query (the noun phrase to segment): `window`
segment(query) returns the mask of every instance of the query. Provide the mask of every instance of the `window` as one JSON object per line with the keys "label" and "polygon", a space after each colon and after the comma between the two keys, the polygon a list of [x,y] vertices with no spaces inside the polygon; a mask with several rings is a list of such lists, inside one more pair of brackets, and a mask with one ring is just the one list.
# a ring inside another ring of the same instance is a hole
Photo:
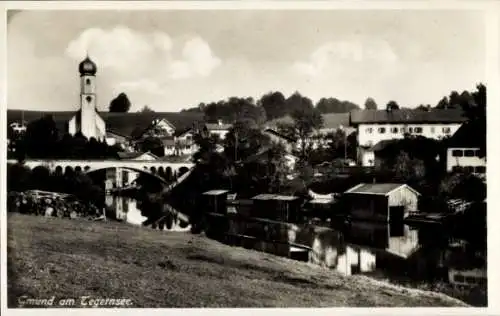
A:
{"label": "window", "polygon": [[463,157],[463,151],[461,150],[452,150],[452,156],[455,157]]}
{"label": "window", "polygon": [[87,96],[86,99],[86,100],[89,104],[92,100],[92,97],[91,96]]}
{"label": "window", "polygon": [[380,127],[379,129],[378,127],[378,132],[382,134],[384,134],[386,131],[385,127]]}
{"label": "window", "polygon": [[482,156],[480,154],[480,150],[475,150],[474,152],[474,156],[478,157]]}
{"label": "window", "polygon": [[469,276],[465,278],[466,282],[471,284],[475,284],[476,282],[476,278],[471,276]]}
{"label": "window", "polygon": [[431,127],[430,130],[430,131],[433,135],[435,132],[435,127]]}
{"label": "window", "polygon": [[391,132],[394,133],[398,133],[398,128],[397,127],[393,127],[392,129],[391,127]]}
{"label": "window", "polygon": [[474,157],[474,150],[465,150],[464,156],[467,157]]}
{"label": "window", "polygon": [[473,173],[474,171],[474,167],[470,166],[465,166],[464,169],[465,172],[468,173]]}
{"label": "window", "polygon": [[86,81],[86,85],[90,85],[91,83],[90,79],[87,78]]}
{"label": "window", "polygon": [[462,171],[462,167],[460,166],[453,166],[452,169],[453,172],[458,172]]}
{"label": "window", "polygon": [[452,131],[451,130],[449,127],[443,127],[442,129],[443,133],[448,134]]}
{"label": "window", "polygon": [[484,285],[488,282],[486,282],[486,278],[482,277],[478,277],[478,284],[483,285]]}
{"label": "window", "polygon": [[486,173],[486,167],[484,166],[477,166],[475,167],[475,171],[476,173],[480,173],[482,174]]}
{"label": "window", "polygon": [[422,133],[422,127],[415,127],[414,130],[414,132],[419,134]]}
{"label": "window", "polygon": [[464,277],[461,275],[455,275],[454,278],[455,282],[458,282],[463,283],[464,281]]}
{"label": "window", "polygon": [[366,129],[366,133],[371,134],[373,132],[373,128],[369,127],[367,128]]}
{"label": "window", "polygon": [[409,127],[408,130],[409,133],[413,133],[413,127]]}

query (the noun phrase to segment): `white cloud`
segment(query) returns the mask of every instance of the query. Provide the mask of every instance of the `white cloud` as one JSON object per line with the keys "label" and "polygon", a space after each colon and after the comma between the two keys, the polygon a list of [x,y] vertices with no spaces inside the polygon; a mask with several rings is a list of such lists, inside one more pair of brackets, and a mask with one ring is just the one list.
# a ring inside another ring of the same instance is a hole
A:
{"label": "white cloud", "polygon": [[216,68],[221,65],[221,61],[218,57],[214,56],[209,45],[202,39],[197,37],[190,40],[185,43],[182,52],[182,59],[172,61],[169,67],[169,76],[174,79],[186,78],[199,76],[202,77],[207,77]]}
{"label": "white cloud", "polygon": [[208,43],[198,36],[183,43],[181,54],[180,58],[175,58],[173,41],[169,35],[163,32],[145,33],[138,32],[123,26],[117,26],[112,29],[91,28],[84,31],[76,38],[69,43],[66,50],[67,55],[76,60],[82,60],[87,52],[100,68],[111,69],[125,78],[129,79],[139,76],[150,76],[156,78],[160,77],[174,79],[180,79],[209,76],[215,68],[221,64],[221,60],[213,53]]}
{"label": "white cloud", "polygon": [[378,40],[365,40],[355,39],[357,40],[328,42],[322,45],[312,52],[308,60],[296,62],[292,67],[297,73],[312,77],[322,76],[350,65],[374,64],[385,65],[396,62],[398,58],[387,42]]}

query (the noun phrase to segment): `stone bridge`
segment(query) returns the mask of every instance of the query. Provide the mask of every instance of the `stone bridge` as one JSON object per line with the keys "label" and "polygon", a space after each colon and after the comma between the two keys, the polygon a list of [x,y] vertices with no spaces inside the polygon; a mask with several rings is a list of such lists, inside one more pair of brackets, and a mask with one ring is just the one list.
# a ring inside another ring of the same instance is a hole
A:
{"label": "stone bridge", "polygon": [[[195,164],[188,162],[173,162],[153,160],[71,160],[67,159],[57,160],[52,160],[30,159],[23,162],[26,167],[32,169],[38,166],[45,166],[51,171],[55,171],[60,168],[63,173],[69,167],[74,170],[81,171],[88,173],[95,171],[109,169],[125,169],[136,172],[149,174],[161,179],[158,175],[167,174],[178,174],[182,167],[183,168],[188,170],[193,168]],[[17,163],[17,160],[8,160],[8,163]]]}

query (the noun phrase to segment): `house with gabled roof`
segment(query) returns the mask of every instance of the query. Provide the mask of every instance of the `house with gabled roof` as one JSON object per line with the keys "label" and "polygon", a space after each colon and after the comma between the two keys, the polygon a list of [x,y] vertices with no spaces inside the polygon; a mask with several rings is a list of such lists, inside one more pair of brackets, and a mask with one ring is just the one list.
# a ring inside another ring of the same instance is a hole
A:
{"label": "house with gabled roof", "polygon": [[422,136],[433,139],[444,139],[453,135],[467,119],[462,110],[456,109],[433,109],[429,111],[410,109],[389,110],[355,110],[350,113],[350,125],[357,129],[358,155],[358,163],[362,165],[371,167],[375,165],[374,151],[370,149],[380,142],[389,140],[402,139],[407,135],[415,135]]}
{"label": "house with gabled roof", "polygon": [[485,121],[475,120],[463,124],[455,134],[451,137],[447,143],[446,168],[448,172],[459,171],[463,171],[471,173],[484,178],[486,177],[486,154],[485,150],[486,144],[486,125]]}
{"label": "house with gabled roof", "polygon": [[409,214],[418,211],[418,200],[420,193],[406,184],[396,183],[361,183],[344,192],[343,198],[348,208],[348,212],[353,219],[378,221],[385,222],[396,222],[401,223]]}
{"label": "house with gabled roof", "polygon": [[226,136],[229,132],[233,125],[228,123],[224,123],[222,120],[218,120],[218,122],[216,123],[206,123],[204,127],[209,136],[215,136],[215,135],[221,140],[225,139]]}

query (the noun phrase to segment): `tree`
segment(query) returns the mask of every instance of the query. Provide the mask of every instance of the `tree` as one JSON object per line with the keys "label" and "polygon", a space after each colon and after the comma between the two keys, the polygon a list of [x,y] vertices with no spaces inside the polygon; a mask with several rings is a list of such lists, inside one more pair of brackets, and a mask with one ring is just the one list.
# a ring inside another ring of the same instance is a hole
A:
{"label": "tree", "polygon": [[370,110],[375,110],[377,109],[377,105],[374,99],[370,97],[368,98],[367,98],[364,104],[365,108],[365,109]]}
{"label": "tree", "polygon": [[412,182],[421,180],[425,175],[425,166],[423,161],[418,159],[412,159],[407,152],[402,152],[396,157],[396,162],[393,168],[396,178],[402,181],[408,182]]}
{"label": "tree", "polygon": [[311,99],[301,95],[299,92],[295,92],[290,96],[286,99],[286,107],[288,111],[288,114],[292,114],[294,112],[298,110],[300,111],[304,110],[309,111],[314,108]]}
{"label": "tree", "polygon": [[269,92],[261,97],[257,104],[263,108],[264,108],[268,120],[270,120],[281,117],[285,116],[287,111],[285,102],[286,100],[284,96],[281,92]]}
{"label": "tree", "polygon": [[150,152],[155,155],[160,157],[164,156],[164,147],[163,143],[159,138],[155,137],[146,137],[139,145],[141,151],[146,152]]}
{"label": "tree", "polygon": [[444,178],[440,185],[440,192],[444,197],[448,198],[452,198],[463,199],[469,201],[475,201],[479,202],[484,200],[486,197],[486,184],[479,178],[472,174],[460,173],[454,173]]}
{"label": "tree", "polygon": [[10,191],[16,191],[18,192],[28,190],[31,177],[31,170],[25,166],[21,164],[15,163],[17,164],[8,164],[7,171],[7,189],[10,193]]}
{"label": "tree", "polygon": [[444,97],[440,100],[436,106],[437,109],[445,109],[449,108],[450,105],[447,97],[446,96]]}
{"label": "tree", "polygon": [[359,109],[359,106],[349,101],[341,101],[335,98],[321,98],[316,105],[316,109],[320,112],[325,114],[328,113],[345,113],[349,112],[353,110]]}
{"label": "tree", "polygon": [[430,105],[425,105],[421,104],[415,109],[417,110],[426,111],[426,112],[430,111],[430,107],[431,109]]}
{"label": "tree", "polygon": [[25,137],[22,145],[27,155],[33,158],[43,158],[50,157],[56,149],[58,138],[58,132],[55,121],[50,114],[28,124]]}
{"label": "tree", "polygon": [[232,122],[238,120],[249,119],[253,120],[256,124],[260,124],[266,121],[266,112],[263,107],[255,104],[253,98],[248,98],[230,97],[229,99],[211,103],[204,107],[204,119],[208,122],[216,122],[220,120]]}
{"label": "tree", "polygon": [[396,101],[395,101],[392,100],[387,103],[386,108],[388,110],[398,110],[400,108]]}
{"label": "tree", "polygon": [[229,161],[244,161],[249,157],[259,152],[261,148],[269,144],[269,140],[264,136],[255,124],[252,124],[251,120],[237,121],[229,131],[225,138],[223,143],[224,147],[224,152]]}
{"label": "tree", "polygon": [[151,109],[148,105],[145,105],[140,111],[140,112],[145,113],[154,113],[155,111]]}
{"label": "tree", "polygon": [[122,92],[115,98],[110,102],[109,107],[109,112],[115,112],[124,113],[128,112],[131,106],[131,103],[126,94]]}
{"label": "tree", "polygon": [[347,136],[345,130],[338,130],[334,133],[330,133],[324,137],[328,140],[330,156],[330,160],[341,158],[346,158],[355,159],[357,151],[357,138],[354,132]]}
{"label": "tree", "polygon": [[472,120],[475,119],[485,119],[486,117],[487,92],[486,87],[484,84],[481,83],[476,86],[476,91],[472,93],[473,103],[467,112],[468,117]]}
{"label": "tree", "polygon": [[322,127],[323,123],[323,119],[320,113],[306,100],[299,103],[301,105],[296,105],[296,109],[290,114],[293,120],[293,124],[281,124],[277,127],[279,131],[290,138],[298,140],[300,151],[300,158],[306,160],[312,148],[312,141],[311,137],[314,131]]}

